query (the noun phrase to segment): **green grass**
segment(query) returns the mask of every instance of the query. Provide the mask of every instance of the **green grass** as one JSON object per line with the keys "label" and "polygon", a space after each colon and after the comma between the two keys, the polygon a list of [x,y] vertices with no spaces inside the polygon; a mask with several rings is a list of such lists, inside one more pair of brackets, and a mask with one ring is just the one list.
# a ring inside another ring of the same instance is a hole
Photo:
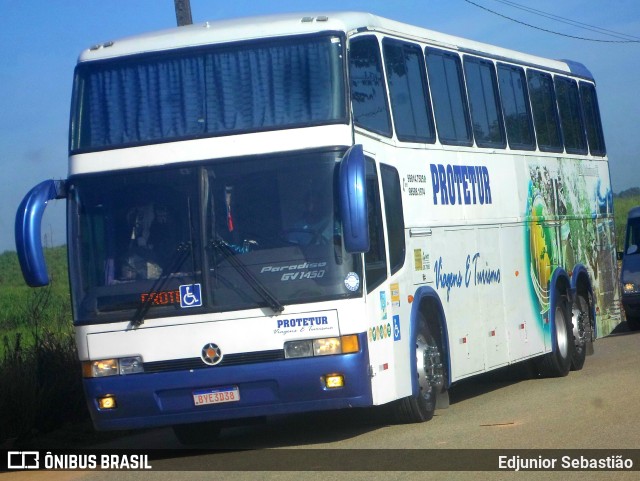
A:
{"label": "green grass", "polygon": [[0,445],[7,440],[22,441],[37,433],[48,432],[66,424],[87,421],[88,414],[82,390],[81,374],[73,332],[67,272],[66,247],[44,249],[51,281],[50,286],[33,289],[24,283],[15,252],[0,253],[0,387]]}
{"label": "green grass", "polygon": [[[12,338],[17,334],[21,334],[23,346],[34,345],[39,330],[47,329],[52,332],[67,335],[72,329],[72,320],[67,269],[66,250],[65,246],[45,249],[49,275],[51,282],[50,286],[42,288],[30,288],[24,281],[19,265],[16,253],[8,251],[0,254],[0,340],[6,336]],[[0,360],[4,354],[4,343],[0,343]]]}

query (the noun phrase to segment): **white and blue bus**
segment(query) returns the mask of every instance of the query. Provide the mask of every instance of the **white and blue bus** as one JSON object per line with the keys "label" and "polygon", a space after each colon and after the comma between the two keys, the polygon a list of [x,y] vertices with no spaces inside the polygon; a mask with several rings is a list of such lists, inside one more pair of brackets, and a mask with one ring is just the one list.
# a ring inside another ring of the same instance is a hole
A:
{"label": "white and blue bus", "polygon": [[223,421],[275,414],[392,404],[399,422],[423,422],[448,403],[448,387],[461,379],[523,361],[532,362],[542,376],[560,376],[581,368],[597,337],[608,334],[620,321],[610,179],[594,79],[581,63],[541,58],[442,34],[363,13],[288,15],[206,23],[96,45],[81,54],[75,71],[70,126],[68,179],[40,183],[25,197],[16,217],[16,242],[25,278],[32,287],[49,283],[40,240],[40,219],[49,199],[66,199],[68,208],[68,252],[74,323],[87,400],[95,427],[102,430],[171,426],[185,443],[213,435]]}

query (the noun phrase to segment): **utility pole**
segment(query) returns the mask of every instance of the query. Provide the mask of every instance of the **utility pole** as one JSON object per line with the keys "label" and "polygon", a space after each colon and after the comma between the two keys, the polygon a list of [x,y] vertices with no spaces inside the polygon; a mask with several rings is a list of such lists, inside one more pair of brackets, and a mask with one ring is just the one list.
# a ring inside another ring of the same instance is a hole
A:
{"label": "utility pole", "polygon": [[189,25],[193,23],[191,11],[190,0],[174,0],[176,16],[177,24],[179,26]]}

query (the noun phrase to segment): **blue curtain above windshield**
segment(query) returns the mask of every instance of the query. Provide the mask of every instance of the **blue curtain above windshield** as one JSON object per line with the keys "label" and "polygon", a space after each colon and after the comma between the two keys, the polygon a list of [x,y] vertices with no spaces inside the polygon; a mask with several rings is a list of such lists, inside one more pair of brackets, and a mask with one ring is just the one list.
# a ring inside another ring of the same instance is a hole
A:
{"label": "blue curtain above windshield", "polygon": [[346,121],[346,112],[342,46],[342,41],[336,36],[292,37],[285,39],[164,52],[82,64],[77,67],[71,130],[71,152],[91,151],[185,139]]}

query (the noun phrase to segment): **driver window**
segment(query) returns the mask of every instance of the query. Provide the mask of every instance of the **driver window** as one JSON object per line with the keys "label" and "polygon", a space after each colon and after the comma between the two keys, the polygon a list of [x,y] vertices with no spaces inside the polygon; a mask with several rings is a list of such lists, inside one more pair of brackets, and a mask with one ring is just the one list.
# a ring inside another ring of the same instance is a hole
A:
{"label": "driver window", "polygon": [[383,282],[387,276],[387,268],[384,231],[382,221],[380,195],[377,174],[375,164],[371,159],[367,159],[366,179],[367,189],[367,202],[369,227],[370,247],[369,251],[365,255],[365,268],[367,283],[367,292],[369,293]]}

